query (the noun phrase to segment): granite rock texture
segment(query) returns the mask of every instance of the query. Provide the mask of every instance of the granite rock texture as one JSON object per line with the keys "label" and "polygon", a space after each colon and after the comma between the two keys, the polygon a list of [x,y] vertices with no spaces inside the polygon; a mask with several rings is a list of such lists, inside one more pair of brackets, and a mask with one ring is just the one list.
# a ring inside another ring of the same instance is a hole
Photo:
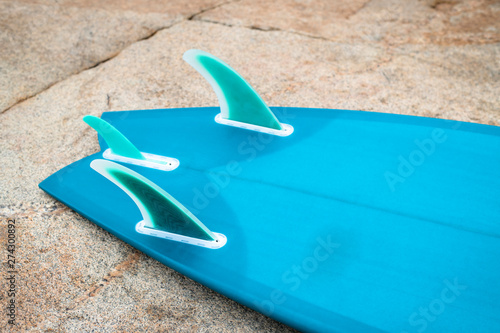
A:
{"label": "granite rock texture", "polygon": [[[4,315],[0,315],[0,327],[13,331],[44,332],[130,332],[153,331],[206,332],[285,332],[293,330],[211,291],[135,250],[47,195],[37,187],[38,183],[60,168],[99,150],[96,135],[81,119],[86,114],[99,115],[105,111],[218,105],[209,85],[182,58],[183,51],[199,48],[219,56],[242,74],[270,105],[354,109],[445,118],[500,126],[500,7],[497,2],[481,1],[448,2],[436,1],[309,1],[305,4],[290,0],[220,2],[204,0],[191,2],[188,7],[178,4],[160,5],[156,2],[143,0],[124,5],[119,1],[106,2],[46,1],[0,1],[0,41],[0,102],[4,111],[0,115],[0,245],[7,239],[6,217],[16,218],[18,242],[17,262],[19,292],[17,326],[8,326]],[[2,258],[1,274],[7,271]]]}
{"label": "granite rock texture", "polygon": [[498,19],[500,8],[498,1],[490,0],[465,1],[429,0],[418,1],[400,0],[309,1],[279,0],[270,2],[263,0],[242,0],[204,13],[197,18],[201,20],[221,23],[233,26],[242,26],[265,30],[285,30],[320,38],[342,42],[382,42],[386,44],[423,44],[456,45],[498,43],[500,39],[500,24]]}
{"label": "granite rock texture", "polygon": [[16,103],[32,96],[69,76],[90,68],[117,55],[122,49],[139,40],[149,37],[158,31],[209,8],[217,6],[222,0],[168,1],[134,0],[130,1],[62,0],[24,0],[20,1],[2,0],[0,4],[0,85],[0,113]]}

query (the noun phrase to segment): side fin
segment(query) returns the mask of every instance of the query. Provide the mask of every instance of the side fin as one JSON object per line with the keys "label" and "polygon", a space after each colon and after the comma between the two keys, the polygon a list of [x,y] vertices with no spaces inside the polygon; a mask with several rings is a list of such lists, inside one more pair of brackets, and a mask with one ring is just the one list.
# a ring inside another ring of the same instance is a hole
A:
{"label": "side fin", "polygon": [[119,164],[113,162],[100,159],[96,159],[89,164],[93,169],[105,177],[119,187],[131,197],[140,210],[143,217],[142,225],[146,228],[164,232],[168,234],[173,234],[205,241],[216,242],[220,239],[213,233],[187,209],[179,202],[169,194],[151,181],[139,174]]}
{"label": "side fin", "polygon": [[[277,131],[284,130],[283,126],[266,104],[253,88],[246,82],[244,78],[228,65],[216,57],[206,52],[200,50],[192,49],[184,53],[183,59],[195,69],[210,83],[218,98],[221,111],[219,122],[228,125],[243,127],[249,129],[258,130],[260,129],[239,126],[233,122],[253,125]],[[271,134],[277,134],[272,131],[265,131]],[[229,122],[224,122],[224,120],[229,120]]]}
{"label": "side fin", "polygon": [[113,126],[107,122],[95,116],[88,115],[82,118],[84,122],[85,122],[100,134],[104,139],[113,153],[118,155],[135,159],[146,160],[146,159],[140,151],[120,132]]}
{"label": "side fin", "polygon": [[109,147],[103,154],[104,158],[111,160],[138,165],[151,168],[167,171],[173,170],[179,166],[179,161],[174,158],[158,155],[141,152],[119,131],[113,126],[104,120],[95,116],[87,115],[83,119],[86,123],[98,132],[104,139]]}

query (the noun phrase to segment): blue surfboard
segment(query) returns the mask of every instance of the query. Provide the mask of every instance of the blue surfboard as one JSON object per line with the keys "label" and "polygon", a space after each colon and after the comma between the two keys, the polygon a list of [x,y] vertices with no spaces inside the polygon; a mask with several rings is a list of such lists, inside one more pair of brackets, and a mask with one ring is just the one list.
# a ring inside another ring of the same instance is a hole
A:
{"label": "blue surfboard", "polygon": [[[217,95],[227,102],[219,107],[146,110],[102,113],[101,122],[88,119],[89,124],[98,130],[101,151],[63,168],[42,182],[40,188],[99,226],[153,258],[198,282],[240,303],[301,331],[322,332],[496,332],[500,331],[500,135],[499,127],[436,119],[361,111],[271,107],[245,120],[231,111],[231,96]],[[114,140],[131,142],[120,152],[112,147]],[[124,137],[110,137],[116,131]]]}

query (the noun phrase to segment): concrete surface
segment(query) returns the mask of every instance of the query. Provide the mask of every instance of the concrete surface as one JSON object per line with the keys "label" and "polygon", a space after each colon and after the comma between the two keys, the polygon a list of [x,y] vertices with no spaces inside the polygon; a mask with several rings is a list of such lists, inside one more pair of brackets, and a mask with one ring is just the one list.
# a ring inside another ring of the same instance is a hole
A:
{"label": "concrete surface", "polygon": [[[265,0],[217,1],[213,0],[171,1],[164,5],[151,0],[118,1],[28,0],[22,1],[0,1],[0,167],[0,247],[7,241],[7,218],[16,218],[18,243],[16,262],[18,273],[17,326],[8,325],[6,315],[0,313],[0,330],[39,332],[129,332],[142,331],[223,332],[289,332],[293,330],[211,291],[147,257],[91,223],[41,191],[36,185],[59,168],[99,150],[96,135],[80,119],[87,114],[100,115],[103,111],[217,105],[216,97],[206,82],[180,58],[190,48],[202,49],[222,58],[241,73],[270,105],[352,109],[417,115],[500,125],[500,3],[496,1],[401,1],[391,0],[321,1]],[[4,310],[6,282],[2,279],[0,302]],[[2,276],[7,274],[6,257],[2,251]]]}

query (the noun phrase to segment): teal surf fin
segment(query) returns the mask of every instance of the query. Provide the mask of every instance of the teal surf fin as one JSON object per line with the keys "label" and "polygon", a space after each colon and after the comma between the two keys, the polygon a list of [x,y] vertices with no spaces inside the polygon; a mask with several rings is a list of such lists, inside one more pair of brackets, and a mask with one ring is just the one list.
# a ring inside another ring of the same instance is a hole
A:
{"label": "teal surf fin", "polygon": [[104,139],[111,150],[113,154],[140,160],[146,160],[143,154],[120,132],[113,126],[104,120],[94,116],[88,115],[82,118],[85,122],[100,134]]}
{"label": "teal surf fin", "polygon": [[89,164],[93,169],[105,177],[119,187],[132,198],[140,210],[143,218],[144,219],[135,226],[137,231],[148,235],[201,246],[213,248],[219,248],[225,244],[225,236],[212,232],[184,206],[169,194],[151,181],[139,174],[119,164],[113,162],[100,159],[96,159]]}
{"label": "teal surf fin", "polygon": [[209,82],[216,94],[220,105],[221,114],[216,117],[216,121],[223,124],[259,131],[282,136],[290,135],[293,128],[289,125],[281,124],[274,114],[254,89],[248,84],[244,78],[228,65],[216,57],[206,52],[199,50],[193,49],[184,53],[183,59],[195,69]]}
{"label": "teal surf fin", "polygon": [[104,120],[95,116],[87,115],[83,119],[87,124],[97,131],[99,135],[101,135],[109,147],[103,154],[104,158],[121,162],[133,164],[166,171],[170,171],[178,167],[179,163],[177,159],[164,156],[145,153],[141,152],[119,131],[113,126]]}

